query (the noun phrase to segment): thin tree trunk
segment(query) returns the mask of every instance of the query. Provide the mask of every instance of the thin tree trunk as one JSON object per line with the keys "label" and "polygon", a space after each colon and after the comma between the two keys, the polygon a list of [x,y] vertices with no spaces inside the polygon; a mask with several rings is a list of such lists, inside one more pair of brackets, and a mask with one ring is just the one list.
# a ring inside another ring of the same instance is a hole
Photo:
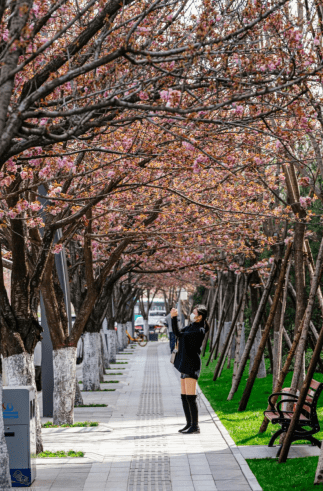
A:
{"label": "thin tree trunk", "polygon": [[[230,355],[229,351],[231,344],[235,331],[240,312],[244,302],[243,301],[246,292],[246,288],[242,293],[240,300],[239,305],[237,306],[235,314],[231,324],[230,330],[225,341],[222,351],[214,371],[213,381],[215,381],[221,374],[225,360],[226,355],[229,353],[229,357]],[[247,289],[247,284],[246,287]]]}
{"label": "thin tree trunk", "polygon": [[234,394],[238,388],[246,365],[250,351],[255,339],[268,298],[279,266],[275,262],[272,267],[270,275],[266,286],[263,291],[262,297],[250,331],[246,345],[242,356],[239,365],[237,373],[232,382],[232,386],[227,400],[232,400]]}
{"label": "thin tree trunk", "polygon": [[265,327],[255,360],[250,374],[241,400],[239,406],[239,411],[245,410],[256,378],[270,331],[275,313],[277,308],[284,282],[285,275],[292,247],[292,243],[289,243],[286,250],[284,260],[283,260],[279,277],[273,301]]}
{"label": "thin tree trunk", "polygon": [[[250,351],[250,353],[249,374],[250,374],[253,366],[256,355],[258,351],[259,347],[262,337],[262,333],[261,326],[258,327],[260,327],[257,332],[255,338],[254,342]],[[265,378],[267,374],[266,373],[266,368],[264,356],[263,354],[261,361],[257,374],[257,378]]]}
{"label": "thin tree trunk", "polygon": [[[236,344],[235,353],[235,357],[233,373],[232,384],[236,375],[240,358],[241,347],[242,345],[241,340],[243,332],[243,321],[247,295],[247,290],[245,293],[241,293],[243,296],[243,302],[238,319],[237,327]],[[246,283],[247,279],[245,276],[244,280]]]}
{"label": "thin tree trunk", "polygon": [[225,312],[223,309],[222,313],[222,317],[218,327],[217,335],[210,353],[209,358],[207,362],[206,366],[208,366],[212,358],[214,359],[218,350],[218,346],[220,341],[220,338],[224,324],[224,320],[226,315],[226,313],[233,299],[233,296],[232,296]]}
{"label": "thin tree trunk", "polygon": [[283,296],[282,302],[280,319],[279,324],[279,330],[274,332],[274,337],[273,360],[273,387],[275,387],[277,383],[279,374],[281,370],[282,356],[282,341],[284,325],[284,319],[287,301],[288,285],[291,266],[291,262],[289,262],[286,274]]}
{"label": "thin tree trunk", "polygon": [[[286,376],[288,372],[302,334],[303,330],[308,327],[314,306],[314,301],[316,293],[316,290],[322,274],[322,268],[316,277],[316,272],[311,282],[311,287],[307,306],[302,322],[296,335],[293,341],[292,346],[287,357],[285,364],[279,376],[278,382],[273,392],[281,392],[282,387]],[[269,421],[265,416],[259,431],[262,433],[266,431]],[[272,400],[273,405],[277,400],[279,396],[275,396]],[[321,243],[320,250],[321,252],[323,240]],[[270,406],[268,406],[267,410],[270,410]],[[316,265],[318,268],[318,261]]]}
{"label": "thin tree trunk", "polygon": [[[315,349],[313,353],[307,373],[301,389],[294,413],[287,432],[286,435],[279,458],[279,463],[286,462],[288,455],[289,450],[292,442],[292,436],[300,416],[302,408],[305,402],[307,394],[309,390],[312,379],[314,375],[319,357],[323,347],[323,328],[322,326],[319,336]],[[323,476],[322,469],[323,471],[323,459],[322,457],[323,453],[321,449],[320,458],[318,464],[314,484],[321,484]]]}
{"label": "thin tree trunk", "polygon": [[269,337],[267,341],[267,346],[270,363],[271,371],[273,373],[274,370],[273,357],[272,347],[270,337]]}
{"label": "thin tree trunk", "polygon": [[[311,283],[310,297],[306,312],[306,316],[302,333],[296,354],[293,376],[290,390],[292,394],[296,394],[296,392],[299,387],[300,380],[303,380],[303,368],[306,345],[308,335],[309,325],[314,304],[315,297],[321,276],[322,272],[323,256],[323,239],[322,239],[319,250],[316,263],[315,272]],[[311,295],[313,291],[315,292]]]}

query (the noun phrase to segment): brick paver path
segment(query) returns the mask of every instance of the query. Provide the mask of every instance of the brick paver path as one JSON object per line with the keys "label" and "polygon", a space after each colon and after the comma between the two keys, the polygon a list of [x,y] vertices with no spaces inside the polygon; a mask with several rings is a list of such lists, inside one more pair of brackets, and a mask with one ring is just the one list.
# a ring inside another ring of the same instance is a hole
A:
{"label": "brick paver path", "polygon": [[117,379],[119,384],[102,384],[101,389],[116,388],[114,392],[83,393],[85,403],[107,403],[108,408],[76,408],[75,419],[79,421],[89,420],[100,421],[100,425],[94,428],[44,429],[44,445],[46,450],[83,450],[86,457],[77,459],[37,459],[37,479],[31,488],[41,490],[136,491],[262,491],[251,472],[239,450],[234,444],[203,396],[199,397],[201,435],[183,435],[177,432],[184,423],[184,419],[180,396],[180,383],[178,374],[169,361],[169,346],[167,342],[150,343],[144,348],[130,349],[118,355],[118,361],[125,361],[129,363],[115,365],[108,372],[119,373],[123,375],[106,375],[105,380]]}

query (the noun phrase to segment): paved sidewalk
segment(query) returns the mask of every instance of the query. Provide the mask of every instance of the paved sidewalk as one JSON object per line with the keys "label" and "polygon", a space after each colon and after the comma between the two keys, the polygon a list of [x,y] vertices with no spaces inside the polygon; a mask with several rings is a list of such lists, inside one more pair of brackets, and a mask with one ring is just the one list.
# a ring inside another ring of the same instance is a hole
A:
{"label": "paved sidewalk", "polygon": [[105,408],[75,408],[75,421],[91,420],[100,422],[100,426],[91,428],[44,429],[44,446],[46,450],[83,450],[86,457],[75,459],[37,459],[37,479],[31,488],[40,490],[137,491],[262,491],[239,450],[233,442],[205,398],[200,393],[199,402],[201,435],[183,435],[177,432],[184,423],[184,419],[180,396],[180,383],[178,374],[169,361],[169,347],[167,342],[151,342],[144,348],[130,349],[118,355],[118,361],[127,361],[128,364],[113,365],[112,373],[122,373],[122,375],[106,375],[105,380],[117,379],[119,384],[107,383],[101,385],[101,389],[116,388],[114,392],[83,393],[85,403],[104,403],[109,405]]}

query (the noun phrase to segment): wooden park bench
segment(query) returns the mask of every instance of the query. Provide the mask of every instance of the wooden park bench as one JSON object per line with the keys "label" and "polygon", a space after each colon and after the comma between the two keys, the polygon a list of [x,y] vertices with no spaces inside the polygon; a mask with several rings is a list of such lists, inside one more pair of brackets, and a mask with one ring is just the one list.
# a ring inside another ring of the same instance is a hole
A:
{"label": "wooden park bench", "polygon": [[[312,436],[320,431],[320,426],[317,415],[317,403],[320,395],[323,389],[323,383],[316,382],[313,378],[308,392],[305,403],[302,408],[300,417],[293,433],[292,442],[300,440],[307,440],[314,446],[321,448],[321,442]],[[270,420],[272,424],[278,424],[282,427],[271,437],[268,447],[272,447],[276,439],[283,433],[287,432],[297,403],[298,397],[289,393],[284,392],[272,393],[267,402],[272,409],[264,411],[264,415]],[[274,404],[271,399],[275,396],[285,396]],[[294,403],[293,410],[289,411],[285,410],[289,402]],[[282,446],[280,446],[276,456],[278,457]]]}

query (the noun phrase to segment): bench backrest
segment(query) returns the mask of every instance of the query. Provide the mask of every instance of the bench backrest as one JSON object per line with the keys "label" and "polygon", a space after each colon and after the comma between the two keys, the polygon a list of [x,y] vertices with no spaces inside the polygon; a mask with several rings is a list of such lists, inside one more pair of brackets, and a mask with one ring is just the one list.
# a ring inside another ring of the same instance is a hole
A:
{"label": "bench backrest", "polygon": [[[323,383],[321,383],[313,379],[312,379],[309,390],[308,391],[305,402],[302,409],[306,411],[311,419],[317,419],[316,409],[317,407],[317,403],[320,395],[323,389]],[[306,406],[306,402],[310,403],[313,406],[311,407],[307,405]]]}

